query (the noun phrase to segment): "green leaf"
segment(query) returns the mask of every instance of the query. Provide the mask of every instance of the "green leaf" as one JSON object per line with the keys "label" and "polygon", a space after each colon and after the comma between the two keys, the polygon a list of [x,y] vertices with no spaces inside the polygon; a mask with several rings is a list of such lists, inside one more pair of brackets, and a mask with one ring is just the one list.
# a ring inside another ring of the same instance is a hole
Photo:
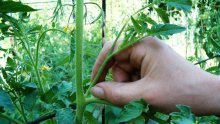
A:
{"label": "green leaf", "polygon": [[52,26],[54,29],[56,25],[55,22],[52,22]]}
{"label": "green leaf", "polygon": [[14,112],[15,108],[14,110],[14,106],[10,97],[5,91],[0,89],[0,106],[4,107],[6,109],[4,110],[9,110],[10,112]]}
{"label": "green leaf", "polygon": [[169,23],[169,16],[165,10],[158,8],[154,8],[156,11],[158,15],[162,20],[164,23]]}
{"label": "green leaf", "polygon": [[145,109],[145,103],[144,105],[143,101],[133,101],[131,102],[127,105],[126,105],[120,114],[119,117],[116,118],[116,121],[119,122],[126,122],[131,121],[131,120],[136,118],[140,116]]}
{"label": "green leaf", "polygon": [[8,76],[5,69],[1,68],[3,77],[6,81],[8,80]]}
{"label": "green leaf", "polygon": [[7,65],[8,65],[13,68],[16,68],[16,64],[12,58],[8,57],[7,60]]}
{"label": "green leaf", "polygon": [[93,113],[89,112],[90,111],[85,111],[84,114],[84,116],[88,124],[98,124],[98,121],[95,117],[94,119]]}
{"label": "green leaf", "polygon": [[73,110],[70,108],[62,108],[64,109],[60,109],[56,110],[56,116],[55,114],[57,124],[74,124],[75,116]]}
{"label": "green leaf", "polygon": [[28,111],[32,111],[36,103],[38,96],[37,90],[33,91],[29,93],[24,96],[24,102],[23,100],[24,108]]}
{"label": "green leaf", "polygon": [[147,14],[141,13],[140,18],[139,16],[139,20],[144,21],[142,22],[146,22],[153,25],[157,24],[156,21],[155,21],[151,18],[146,15]]}
{"label": "green leaf", "polygon": [[191,11],[192,5],[192,1],[190,0],[166,0],[166,2],[169,8],[170,7],[174,7],[178,9],[178,10],[182,10],[186,12],[187,12]]}
{"label": "green leaf", "polygon": [[0,13],[8,13],[23,12],[27,12],[36,11],[36,9],[34,9],[31,7],[27,5],[22,4],[21,2],[7,1],[0,1],[0,6],[1,4],[0,9]]}
{"label": "green leaf", "polygon": [[158,25],[153,25],[149,31],[147,32],[151,35],[162,36],[174,35],[172,34],[183,32],[181,31],[185,31],[185,28],[177,25],[171,24],[156,24]]}
{"label": "green leaf", "polygon": [[220,123],[220,119],[218,117],[214,116],[205,116],[201,117],[198,117],[198,124],[219,124]]}
{"label": "green leaf", "polygon": [[177,108],[181,111],[179,112],[174,112],[170,114],[171,116],[171,122],[174,124],[194,124],[195,122],[195,118],[194,114],[191,113],[191,111],[190,107],[183,105],[177,105]]}
{"label": "green leaf", "polygon": [[4,118],[0,116],[0,120],[1,124],[11,124],[11,121],[8,119]]}
{"label": "green leaf", "polygon": [[135,19],[131,16],[131,20],[133,24],[134,28],[136,32],[140,33],[142,29],[141,27]]}
{"label": "green leaf", "polygon": [[136,118],[131,121],[135,124],[145,124],[145,118],[142,116],[140,116]]}
{"label": "green leaf", "polygon": [[42,29],[42,25],[37,25],[33,27],[32,27],[25,32],[30,33],[32,33],[38,31],[40,31]]}
{"label": "green leaf", "polygon": [[51,103],[49,104],[59,102],[63,101],[62,102],[66,105],[64,106],[68,106],[71,103],[69,99],[67,98],[70,97],[71,93],[74,93],[75,91],[76,90],[72,88],[72,84],[68,82],[64,81],[62,81],[62,82],[58,84],[56,83],[44,94],[41,96],[41,100],[47,103]]}
{"label": "green leaf", "polygon": [[0,29],[4,28],[8,28],[9,26],[5,24],[1,23],[0,24]]}
{"label": "green leaf", "polygon": [[105,124],[118,124],[120,123],[116,122],[116,117],[119,116],[122,110],[121,108],[113,106],[106,106],[105,109],[105,116],[108,118],[105,118]]}
{"label": "green leaf", "polygon": [[219,66],[212,66],[214,67],[210,67],[207,69],[205,70],[208,72],[219,75],[220,73],[220,71]]}
{"label": "green leaf", "polygon": [[169,115],[164,114],[159,112],[156,112],[155,116],[154,114],[155,117],[160,119],[166,121],[169,119]]}

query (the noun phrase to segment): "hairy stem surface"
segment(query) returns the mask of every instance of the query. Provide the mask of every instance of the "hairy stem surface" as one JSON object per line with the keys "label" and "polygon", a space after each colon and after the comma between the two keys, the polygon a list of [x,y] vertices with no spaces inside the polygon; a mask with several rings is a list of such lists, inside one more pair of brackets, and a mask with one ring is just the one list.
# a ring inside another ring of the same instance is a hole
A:
{"label": "hairy stem surface", "polygon": [[76,35],[75,39],[76,43],[76,47],[75,66],[75,73],[76,93],[76,102],[77,106],[76,115],[76,122],[77,124],[81,124],[82,122],[83,117],[83,113],[85,109],[85,101],[83,88],[82,77],[82,46],[84,38],[83,33],[84,26],[83,22],[84,16],[84,0],[76,0]]}

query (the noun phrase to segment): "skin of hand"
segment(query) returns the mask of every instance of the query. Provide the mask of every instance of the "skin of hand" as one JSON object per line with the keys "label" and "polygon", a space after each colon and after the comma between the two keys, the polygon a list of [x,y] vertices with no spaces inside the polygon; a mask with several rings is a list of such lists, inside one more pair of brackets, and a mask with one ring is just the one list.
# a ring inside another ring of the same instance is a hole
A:
{"label": "skin of hand", "polygon": [[[155,110],[167,113],[174,111],[176,111],[176,104],[181,104],[191,106],[193,112],[200,115],[217,114],[219,115],[220,111],[220,78],[217,76],[206,72],[200,69],[184,59],[171,49],[168,45],[164,43],[156,37],[146,37],[139,42],[116,55],[113,58],[107,65],[104,70],[97,84],[92,89],[92,94],[96,97],[106,100],[116,105],[122,106],[133,100],[143,99],[152,106]],[[104,46],[98,57],[94,66],[92,74],[92,79],[105,59],[105,58],[112,45],[111,41],[110,43],[106,42]],[[110,68],[112,69],[113,78],[114,80],[110,82],[105,82],[105,78],[107,73]]]}

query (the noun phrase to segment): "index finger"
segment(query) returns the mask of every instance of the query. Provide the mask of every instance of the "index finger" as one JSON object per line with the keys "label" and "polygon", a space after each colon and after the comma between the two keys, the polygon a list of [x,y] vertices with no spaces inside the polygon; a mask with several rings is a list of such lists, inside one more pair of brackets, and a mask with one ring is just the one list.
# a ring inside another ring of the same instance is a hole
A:
{"label": "index finger", "polygon": [[[112,57],[112,59],[108,62],[103,70],[103,71],[98,81],[100,82],[104,81],[109,69],[111,68],[115,61],[130,61],[130,55],[131,51],[128,47],[128,51],[127,49],[119,53]],[[114,42],[106,42],[104,45],[104,46],[99,55],[94,65],[92,73],[92,79],[94,79],[96,74],[97,74],[99,69],[105,60],[109,51],[111,50],[113,43]],[[116,44],[115,48],[114,49],[115,52],[119,43],[120,44],[122,41],[123,40],[119,40]]]}
{"label": "index finger", "polygon": [[[99,69],[103,63],[107,56],[107,55],[111,48],[113,44],[113,42],[106,42],[103,47],[100,53],[99,52],[98,58],[97,58],[92,71],[92,79],[94,79],[96,74],[97,74]],[[109,69],[113,64],[114,63],[114,59],[111,59],[107,64],[103,71],[101,77],[100,75],[99,81],[104,81],[105,77],[106,76]]]}

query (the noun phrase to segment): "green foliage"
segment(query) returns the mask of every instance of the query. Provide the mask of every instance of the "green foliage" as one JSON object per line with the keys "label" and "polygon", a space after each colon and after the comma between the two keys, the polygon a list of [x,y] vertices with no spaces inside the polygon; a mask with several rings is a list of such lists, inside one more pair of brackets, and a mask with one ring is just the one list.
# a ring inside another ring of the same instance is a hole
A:
{"label": "green foliage", "polygon": [[190,0],[166,0],[168,6],[170,7],[174,7],[180,10],[182,10],[186,12],[190,12],[192,7],[192,1]]}
{"label": "green foliage", "polygon": [[70,108],[62,108],[64,109],[60,109],[56,110],[56,118],[57,124],[74,124],[74,118],[75,120],[74,115],[75,117],[73,110]]}
{"label": "green foliage", "polygon": [[84,114],[85,119],[88,124],[98,124],[98,120],[92,115],[94,114],[88,111],[85,111]]}
{"label": "green foliage", "polygon": [[170,114],[171,116],[172,121],[171,122],[175,124],[181,124],[186,123],[184,124],[191,123],[195,123],[195,117],[191,112],[190,108],[187,106],[181,105],[177,105],[177,108],[181,111],[179,112],[174,112]]}
{"label": "green foliage", "polygon": [[[209,67],[208,64],[204,63],[200,64],[200,66],[210,72],[215,74],[219,74],[219,70],[220,64],[219,60],[220,48],[220,38],[219,40],[220,35],[219,30],[220,32],[220,27],[218,23],[220,20],[219,16],[220,14],[219,3],[220,5],[219,1],[212,0],[204,1],[200,0],[195,2],[195,7],[198,7],[199,11],[198,19],[196,23],[195,21],[195,29],[196,27],[194,34],[195,35],[194,42],[196,44],[195,47],[195,57],[200,60],[201,58],[205,58],[203,54],[202,55],[203,51],[206,53],[206,56],[214,60],[213,61],[213,62],[217,63],[211,66],[213,67]],[[217,58],[217,59],[213,59],[215,58]]]}
{"label": "green foliage", "polygon": [[169,20],[169,16],[165,10],[159,8],[155,8],[156,11],[164,23],[169,23],[170,21]]}
{"label": "green foliage", "polygon": [[9,112],[14,112],[15,109],[11,99],[9,95],[3,90],[0,89],[0,107],[2,107],[6,110],[11,111]]}
{"label": "green foliage", "polygon": [[171,24],[159,24],[152,26],[150,30],[149,29],[149,33],[150,35],[161,36],[165,36],[172,35],[176,33],[181,33],[179,32],[185,31],[185,28],[177,25]]}
{"label": "green foliage", "polygon": [[[119,122],[127,122],[139,117],[142,113],[143,112],[147,112],[149,108],[147,107],[149,106],[145,107],[146,106],[142,103],[144,103],[142,100],[140,101],[135,101],[131,102],[127,105],[124,108],[120,114],[116,121]],[[140,119],[135,120],[137,121]]]}
{"label": "green foliage", "polygon": [[0,13],[10,13],[23,12],[27,12],[36,11],[36,9],[34,9],[29,6],[25,5],[20,2],[8,1],[0,1],[1,6],[0,7]]}

